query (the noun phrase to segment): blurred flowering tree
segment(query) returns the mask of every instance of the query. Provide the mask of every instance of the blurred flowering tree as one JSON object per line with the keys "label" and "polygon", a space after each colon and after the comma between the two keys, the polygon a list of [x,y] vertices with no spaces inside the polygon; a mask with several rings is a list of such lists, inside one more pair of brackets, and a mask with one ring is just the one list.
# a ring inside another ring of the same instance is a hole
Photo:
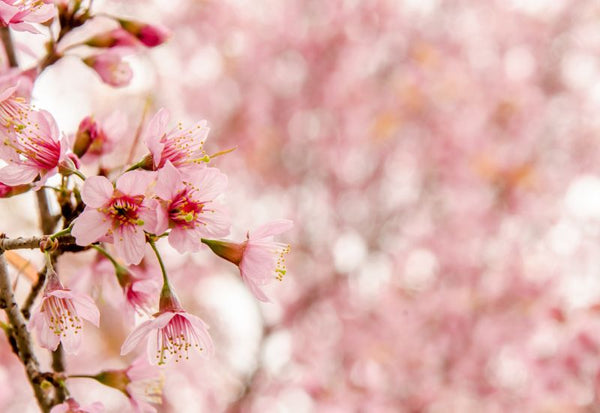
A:
{"label": "blurred flowering tree", "polygon": [[[13,289],[26,319],[35,296],[41,312],[31,312],[32,345],[40,366],[18,363],[21,323],[6,317],[0,376],[17,377],[0,390],[2,409],[15,412],[34,407],[27,377],[40,397],[96,409],[100,400],[109,412],[126,406],[163,411],[366,411],[371,412],[594,411],[600,404],[599,270],[600,174],[598,145],[600,10],[595,1],[285,1],[107,1],[94,3],[56,2],[56,6],[6,1],[4,44],[13,36],[17,59],[7,50],[2,109],[3,138],[10,141],[0,154],[8,166],[0,172],[4,196],[23,194],[2,201],[3,249],[20,245],[16,235],[30,236],[36,223],[31,212],[34,198],[40,200],[42,231],[57,235],[26,240],[48,253],[46,269],[40,253],[5,251],[12,268],[2,291]],[[255,225],[286,216],[295,221],[289,277],[275,287],[263,283],[285,272],[278,261],[288,246],[268,239],[289,227],[287,220]],[[85,321],[98,322],[91,299],[100,312],[99,330],[81,319],[67,326],[42,317],[71,304]],[[159,370],[137,358],[123,359],[119,353],[138,352],[149,335],[151,360],[166,364]],[[192,356],[193,345],[214,351],[213,358],[171,364],[166,356]],[[68,333],[61,347],[47,328],[53,324]],[[49,31],[38,24],[54,17],[52,36],[17,31]],[[164,106],[184,122],[174,129]],[[45,208],[45,190],[57,195]],[[233,241],[225,241],[231,216]],[[36,345],[56,350],[50,358]],[[78,356],[60,354],[78,346]],[[116,396],[100,383],[122,390]],[[171,332],[190,332],[182,341]],[[83,328],[83,342],[74,337]],[[214,261],[210,250],[225,260]]]}

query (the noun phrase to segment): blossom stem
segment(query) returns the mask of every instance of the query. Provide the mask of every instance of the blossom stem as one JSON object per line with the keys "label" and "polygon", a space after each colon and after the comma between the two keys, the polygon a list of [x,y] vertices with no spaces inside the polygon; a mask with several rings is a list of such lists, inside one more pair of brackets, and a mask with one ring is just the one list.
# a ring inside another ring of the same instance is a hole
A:
{"label": "blossom stem", "polygon": [[162,290],[171,290],[171,286],[170,286],[165,267],[161,256],[155,244],[154,240],[150,237],[149,243],[153,250],[156,256],[160,266],[163,278],[163,286]]}
{"label": "blossom stem", "polygon": [[119,269],[123,268],[109,252],[99,245],[95,244],[91,245],[91,247],[95,249],[105,257],[112,263],[116,270]]}
{"label": "blossom stem", "polygon": [[84,374],[80,375],[68,375],[67,378],[83,378],[96,379],[96,376],[91,375],[87,375]]}
{"label": "blossom stem", "polygon": [[67,235],[69,235],[71,231],[73,225],[72,224],[67,227],[49,236],[49,239],[53,240],[60,236]]}

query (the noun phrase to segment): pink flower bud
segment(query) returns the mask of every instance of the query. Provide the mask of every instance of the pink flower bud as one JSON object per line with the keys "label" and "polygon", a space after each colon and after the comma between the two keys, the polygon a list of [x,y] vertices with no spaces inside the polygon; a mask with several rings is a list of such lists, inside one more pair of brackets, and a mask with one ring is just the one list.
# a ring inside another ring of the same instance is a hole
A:
{"label": "pink flower bud", "polygon": [[165,42],[170,35],[170,32],[165,28],[160,26],[152,25],[146,23],[128,20],[118,20],[122,28],[134,36],[147,47],[155,47]]}
{"label": "pink flower bud", "polygon": [[28,191],[31,187],[31,185],[27,184],[23,185],[11,186],[4,184],[0,182],[0,198],[6,198],[14,196]]}
{"label": "pink flower bud", "polygon": [[133,75],[130,65],[126,62],[122,60],[121,56],[117,53],[112,53],[109,52],[101,54],[88,57],[82,60],[84,63],[96,71],[104,83],[108,84],[115,87],[122,87],[129,84]]}

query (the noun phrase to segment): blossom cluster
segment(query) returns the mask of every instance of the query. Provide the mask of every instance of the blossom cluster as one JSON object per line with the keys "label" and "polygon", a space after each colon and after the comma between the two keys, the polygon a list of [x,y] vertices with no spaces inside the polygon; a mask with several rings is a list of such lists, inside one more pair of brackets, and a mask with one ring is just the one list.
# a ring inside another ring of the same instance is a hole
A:
{"label": "blossom cluster", "polygon": [[[39,73],[78,48],[95,50],[91,55],[77,57],[96,72],[104,83],[116,87],[127,86],[133,74],[123,57],[141,49],[159,46],[169,37],[168,31],[162,27],[116,17],[111,18],[116,27],[90,37],[79,44],[61,45],[62,37],[72,29],[83,26],[95,16],[79,2],[25,1],[0,1],[0,30],[24,30],[39,34],[38,24],[43,23],[59,34],[49,42],[48,53],[35,68],[20,70],[14,61],[0,76],[0,197],[6,197],[52,189],[61,208],[62,229],[48,236],[40,246],[46,257],[46,267],[41,273],[45,281],[38,304],[32,312],[26,330],[35,332],[40,346],[54,352],[60,347],[68,354],[77,354],[81,346],[85,320],[98,327],[102,323],[99,309],[91,295],[66,286],[55,267],[57,255],[63,253],[59,237],[72,236],[75,245],[72,252],[96,250],[96,266],[110,261],[111,270],[121,289],[122,300],[128,309],[127,322],[134,324],[133,312],[147,319],[133,329],[122,344],[121,355],[129,354],[141,341],[146,341],[147,350],[146,371],[152,372],[154,366],[187,359],[190,351],[196,349],[208,357],[215,352],[206,322],[183,309],[156,244],[164,237],[179,254],[192,253],[205,249],[238,266],[241,279],[258,300],[269,301],[262,286],[285,275],[285,256],[289,251],[289,245],[274,241],[272,237],[291,229],[291,220],[275,220],[248,232],[246,238],[240,242],[224,239],[230,234],[231,218],[222,202],[229,178],[214,165],[214,158],[229,151],[209,155],[204,149],[209,130],[206,120],[187,127],[179,124],[171,128],[169,110],[160,108],[142,128],[139,136],[128,136],[119,129],[118,122],[102,121],[91,115],[82,119],[76,134],[63,133],[51,112],[32,105],[31,91]],[[134,367],[119,371],[107,370],[95,376],[85,376],[122,391],[130,400],[134,411],[154,411],[153,407],[136,396],[130,385],[139,375],[139,358]],[[139,141],[146,154],[137,162],[128,162],[112,170],[103,169],[101,162],[125,142],[135,144]],[[74,398],[62,399],[51,411],[100,411],[101,405],[96,403],[85,409]],[[148,273],[146,253],[149,248],[154,252],[161,270],[162,280]],[[161,401],[155,390],[150,402]],[[5,41],[7,55],[14,52]]]}

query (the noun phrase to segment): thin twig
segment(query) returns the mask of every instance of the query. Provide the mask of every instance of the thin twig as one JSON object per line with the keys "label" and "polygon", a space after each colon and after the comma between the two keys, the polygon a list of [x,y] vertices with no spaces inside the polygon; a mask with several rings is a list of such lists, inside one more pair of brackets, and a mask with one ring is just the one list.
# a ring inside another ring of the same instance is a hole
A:
{"label": "thin twig", "polygon": [[3,253],[0,253],[0,307],[5,310],[12,329],[19,357],[24,365],[28,379],[34,391],[35,396],[42,411],[45,413],[50,411],[51,403],[43,389],[39,368],[39,364],[34,354],[32,346],[31,339],[26,327],[26,321],[22,314],[16,301],[12,290],[6,261]]}
{"label": "thin twig", "polygon": [[[31,237],[25,238],[21,237],[15,238],[0,238],[0,251],[4,251],[22,249],[35,249],[40,248],[41,243],[49,237],[41,236],[43,237]],[[70,235],[63,235],[56,238],[56,239],[61,246],[71,245],[75,243],[75,238]]]}
{"label": "thin twig", "polygon": [[50,212],[50,208],[47,197],[45,189],[39,189],[36,193],[39,211],[40,221],[40,227],[44,235],[45,234],[52,234],[56,224]]}

